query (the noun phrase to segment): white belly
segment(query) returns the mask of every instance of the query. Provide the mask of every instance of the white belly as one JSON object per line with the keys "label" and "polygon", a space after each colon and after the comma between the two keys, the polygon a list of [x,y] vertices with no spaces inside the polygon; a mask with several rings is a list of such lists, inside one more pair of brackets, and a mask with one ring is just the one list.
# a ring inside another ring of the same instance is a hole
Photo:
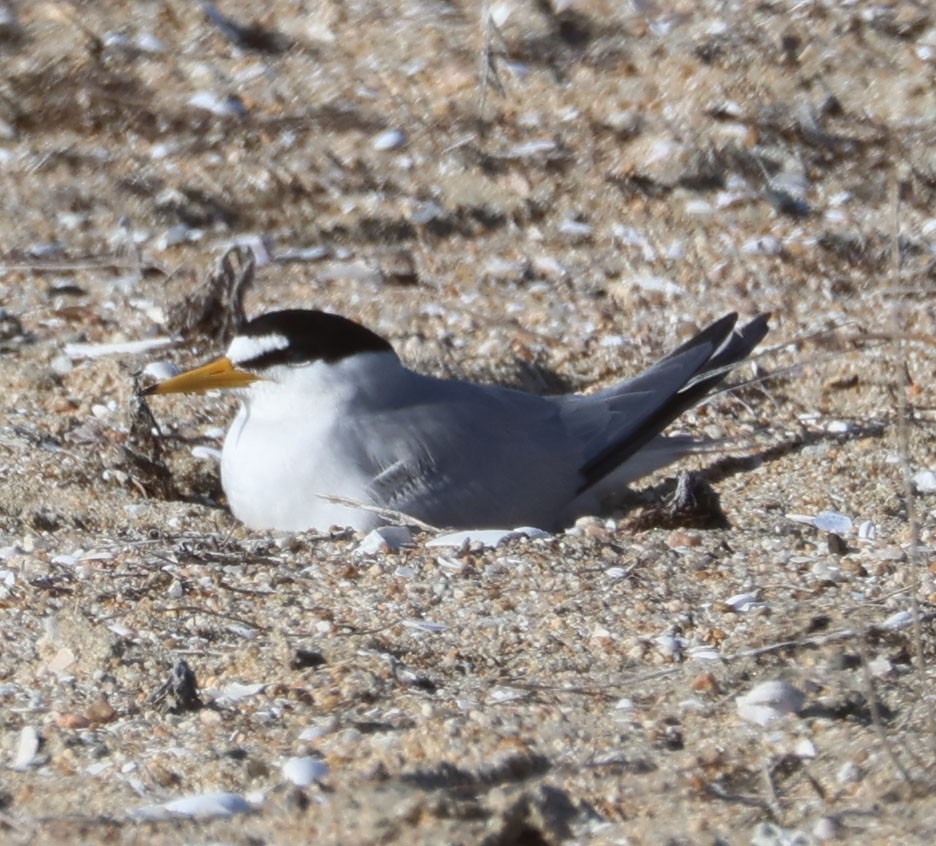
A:
{"label": "white belly", "polygon": [[324,497],[339,496],[358,502],[367,502],[364,479],[344,462],[340,468],[334,460],[329,446],[336,435],[331,420],[323,421],[312,414],[299,414],[292,416],[283,416],[280,409],[274,409],[271,416],[261,416],[246,407],[241,408],[225,438],[221,464],[221,479],[232,513],[249,528],[300,531],[310,529],[325,531],[334,526],[350,527],[359,530],[368,530],[381,522],[373,512],[337,504]]}

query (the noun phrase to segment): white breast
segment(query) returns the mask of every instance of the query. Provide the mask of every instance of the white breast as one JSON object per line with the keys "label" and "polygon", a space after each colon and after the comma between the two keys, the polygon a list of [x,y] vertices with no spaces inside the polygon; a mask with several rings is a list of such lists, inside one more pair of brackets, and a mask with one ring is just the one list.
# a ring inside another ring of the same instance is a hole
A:
{"label": "white breast", "polygon": [[221,471],[222,483],[233,514],[250,528],[295,531],[310,529],[326,530],[334,525],[366,530],[381,522],[373,512],[337,504],[326,497],[340,497],[368,504],[367,475],[362,471],[356,445],[344,435],[343,418],[348,414],[349,382],[341,378],[335,365],[318,364],[300,369],[281,369],[282,381],[262,380],[245,391],[244,403],[227,434],[222,454]]}

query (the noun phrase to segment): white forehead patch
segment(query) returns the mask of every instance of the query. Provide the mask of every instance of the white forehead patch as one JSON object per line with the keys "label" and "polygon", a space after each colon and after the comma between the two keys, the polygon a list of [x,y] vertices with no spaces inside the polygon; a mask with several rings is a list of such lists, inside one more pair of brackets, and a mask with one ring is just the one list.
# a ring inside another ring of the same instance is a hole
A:
{"label": "white forehead patch", "polygon": [[281,334],[274,333],[260,336],[238,336],[234,338],[228,348],[226,355],[229,360],[236,364],[250,361],[270,352],[286,349],[290,345],[287,337]]}

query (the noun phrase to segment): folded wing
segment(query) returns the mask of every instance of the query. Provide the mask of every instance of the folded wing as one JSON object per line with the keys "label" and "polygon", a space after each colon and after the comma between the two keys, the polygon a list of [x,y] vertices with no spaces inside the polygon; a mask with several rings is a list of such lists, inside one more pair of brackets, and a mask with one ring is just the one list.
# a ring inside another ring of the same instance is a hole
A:
{"label": "folded wing", "polygon": [[636,377],[593,395],[568,397],[563,412],[570,428],[589,433],[586,459],[580,467],[582,479],[578,494],[587,491],[634,457],[680,415],[703,399],[705,395],[720,383],[731,369],[747,357],[768,332],[768,315],[762,315],[736,330],[737,314],[731,313],[711,325]]}

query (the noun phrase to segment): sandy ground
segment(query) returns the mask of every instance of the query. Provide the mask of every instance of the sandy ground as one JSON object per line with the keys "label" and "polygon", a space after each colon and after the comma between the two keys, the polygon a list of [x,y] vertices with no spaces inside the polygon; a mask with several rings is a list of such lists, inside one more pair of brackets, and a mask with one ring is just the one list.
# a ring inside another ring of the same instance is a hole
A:
{"label": "sandy ground", "polygon": [[[221,3],[239,28],[183,0],[0,4],[0,637],[0,842],[510,844],[931,843],[936,832],[933,792],[934,515],[932,493],[908,497],[905,476],[936,469],[933,281],[936,274],[936,17],[926,3],[522,2],[274,2],[255,20],[250,3]],[[721,313],[773,313],[764,352],[735,381],[757,380],[683,417],[682,430],[731,439],[731,452],[687,461],[714,485],[731,527],[706,530],[655,508],[673,488],[673,472],[645,482],[636,510],[602,515],[556,537],[444,550],[419,533],[405,549],[367,551],[348,533],[286,537],[245,531],[227,514],[211,454],[234,407],[222,396],[153,401],[164,476],[126,452],[157,449],[133,422],[133,374],[154,360],[191,364],[217,352],[219,343],[180,320],[213,263],[232,244],[248,245],[258,260],[245,308],[329,307],[381,331],[415,368],[550,391],[591,388],[633,372]],[[765,727],[741,718],[736,699],[767,681],[787,683],[793,705]],[[155,695],[179,659],[196,674],[200,704]],[[838,526],[800,522],[827,510],[850,519]],[[190,806],[165,803],[222,791],[225,798]],[[901,464],[900,418],[905,405],[907,462]],[[108,346],[144,341],[143,353]],[[314,784],[294,784],[302,766]]]}

